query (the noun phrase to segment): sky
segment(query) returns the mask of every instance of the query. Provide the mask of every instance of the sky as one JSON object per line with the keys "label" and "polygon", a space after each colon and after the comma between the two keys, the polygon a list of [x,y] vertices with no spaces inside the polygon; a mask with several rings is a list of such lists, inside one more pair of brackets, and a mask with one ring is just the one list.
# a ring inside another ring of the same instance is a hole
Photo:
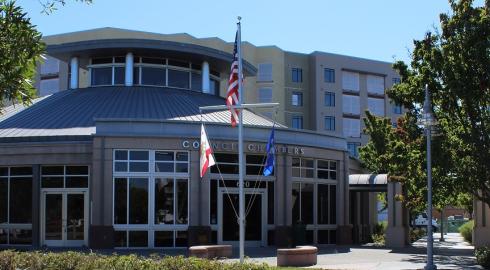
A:
{"label": "sky", "polygon": [[45,36],[55,34],[105,27],[113,27],[167,34],[178,33],[187,33],[199,38],[208,37],[217,37],[230,42],[234,40],[237,16],[242,16],[242,39],[258,46],[275,45],[284,50],[303,53],[322,51],[390,62],[397,60],[409,61],[409,52],[413,49],[413,39],[422,39],[427,30],[432,30],[439,25],[439,14],[449,12],[450,8],[447,0],[363,0],[295,0],[258,0],[234,1],[237,5],[233,5],[232,1],[218,0],[95,0],[89,5],[71,0],[66,0],[67,4],[50,15],[42,14],[41,0],[18,0],[17,2],[29,15],[32,21]]}

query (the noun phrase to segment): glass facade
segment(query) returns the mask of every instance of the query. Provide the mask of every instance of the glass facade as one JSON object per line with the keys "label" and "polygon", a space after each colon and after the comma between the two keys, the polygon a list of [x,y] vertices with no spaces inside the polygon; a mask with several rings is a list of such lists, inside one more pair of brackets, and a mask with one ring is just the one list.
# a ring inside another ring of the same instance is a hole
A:
{"label": "glass facade", "polygon": [[0,245],[30,245],[32,242],[32,188],[32,167],[0,167]]}
{"label": "glass facade", "polygon": [[[134,57],[133,80],[134,85],[167,87],[185,89],[200,92],[202,91],[202,86],[201,65],[188,62],[156,57],[139,57]],[[125,85],[125,57],[99,57],[97,58],[92,58],[89,66],[91,86]],[[220,83],[220,73],[215,71],[210,71],[210,94],[215,95],[219,93]]]}
{"label": "glass facade", "polygon": [[187,246],[187,232],[189,211],[188,206],[189,188],[188,184],[189,174],[189,155],[188,151],[132,150],[124,150],[114,150],[113,159],[113,166],[114,178],[113,182],[114,194],[113,222],[115,231],[115,247],[170,247]]}
{"label": "glass facade", "polygon": [[336,209],[337,191],[338,162],[334,160],[328,160],[305,158],[296,157],[292,159],[292,174],[293,178],[291,194],[292,206],[291,211],[293,224],[306,224],[307,234],[306,240],[307,244],[334,244],[336,239],[335,235],[336,229],[337,213]]}

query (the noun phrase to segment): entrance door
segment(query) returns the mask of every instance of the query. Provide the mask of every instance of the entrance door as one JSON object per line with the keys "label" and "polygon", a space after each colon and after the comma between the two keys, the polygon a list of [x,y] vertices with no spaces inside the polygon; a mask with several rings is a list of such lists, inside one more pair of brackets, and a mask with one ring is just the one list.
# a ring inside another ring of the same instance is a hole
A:
{"label": "entrance door", "polygon": [[43,245],[61,247],[71,247],[87,245],[88,222],[88,200],[86,191],[47,191],[43,192],[42,203],[43,214],[41,218]]}
{"label": "entrance door", "polygon": [[[254,191],[246,188],[245,193],[246,221],[245,219],[245,246],[266,246],[266,235],[267,205],[266,192],[262,189]],[[218,226],[219,224],[218,235],[218,242],[226,244],[238,245],[239,241],[239,228],[237,215],[239,212],[239,195],[237,189],[228,189],[228,194],[225,189],[220,189],[218,201],[219,215]]]}

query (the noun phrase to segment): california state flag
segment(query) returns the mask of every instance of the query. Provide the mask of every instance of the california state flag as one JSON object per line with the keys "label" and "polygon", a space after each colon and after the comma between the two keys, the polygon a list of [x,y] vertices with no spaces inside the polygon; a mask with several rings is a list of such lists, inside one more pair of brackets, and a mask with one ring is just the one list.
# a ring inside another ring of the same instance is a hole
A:
{"label": "california state flag", "polygon": [[209,167],[214,166],[215,162],[214,157],[212,153],[212,149],[209,143],[206,132],[204,128],[204,125],[202,123],[201,127],[201,131],[200,152],[200,177],[202,178],[205,174]]}

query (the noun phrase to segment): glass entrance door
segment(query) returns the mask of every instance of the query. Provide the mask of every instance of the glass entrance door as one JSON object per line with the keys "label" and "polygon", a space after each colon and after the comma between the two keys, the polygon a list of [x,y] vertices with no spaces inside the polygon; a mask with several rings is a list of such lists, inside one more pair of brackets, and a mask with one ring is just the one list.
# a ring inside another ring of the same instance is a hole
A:
{"label": "glass entrance door", "polygon": [[50,191],[48,192],[43,192],[43,203],[42,207],[43,211],[42,219],[43,245],[59,247],[70,247],[87,245],[87,234],[88,230],[87,223],[88,217],[87,196],[87,192],[83,191],[77,192],[73,191]]}
{"label": "glass entrance door", "polygon": [[[266,226],[265,222],[267,219],[266,215],[267,215],[266,195],[265,191],[259,190],[261,191],[246,189],[245,194],[246,219],[245,236],[245,246],[266,246]],[[228,189],[228,194],[225,189],[220,189],[218,201],[219,215],[218,226],[219,224],[218,235],[218,242],[238,245],[239,239],[239,228],[237,215],[239,212],[239,195],[237,189]]]}

